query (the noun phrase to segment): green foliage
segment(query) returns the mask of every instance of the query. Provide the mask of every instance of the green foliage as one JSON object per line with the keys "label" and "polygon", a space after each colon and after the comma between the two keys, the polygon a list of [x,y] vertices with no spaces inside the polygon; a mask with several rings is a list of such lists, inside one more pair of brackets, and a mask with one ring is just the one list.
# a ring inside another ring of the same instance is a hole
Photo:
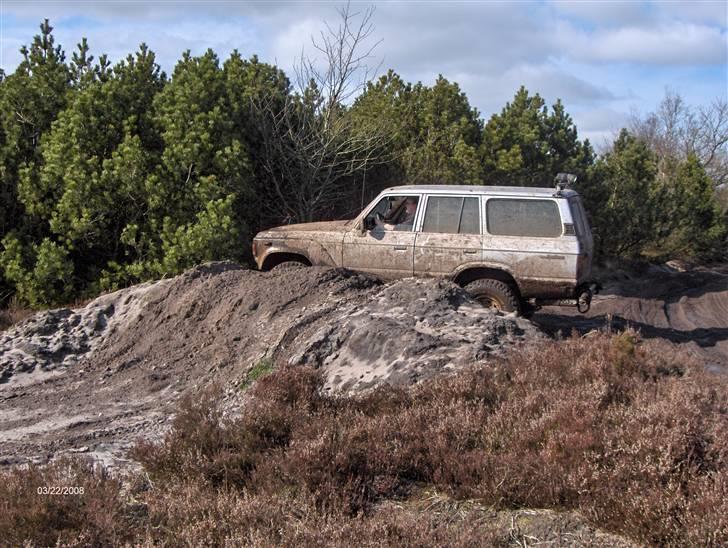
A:
{"label": "green foliage", "polygon": [[70,87],[70,72],[64,62],[65,56],[60,46],[56,46],[49,21],[45,20],[40,26],[41,34],[35,36],[29,48],[24,46],[20,50],[24,58],[13,74],[3,79],[0,88],[0,238],[28,223],[32,220],[24,217],[24,211],[18,199],[17,189],[20,171],[24,168],[32,168],[40,162],[40,140],[65,105]]}
{"label": "green foliage", "polygon": [[374,123],[386,124],[391,135],[393,163],[380,170],[392,182],[406,182],[415,184],[439,182],[453,184],[480,184],[481,168],[478,156],[482,126],[478,111],[470,106],[466,96],[457,85],[440,76],[431,88],[419,83],[413,85],[405,82],[391,70],[375,83],[369,83],[366,90],[356,101],[352,109],[352,114],[361,126]]}
{"label": "green foliage", "polygon": [[[36,219],[44,239],[40,248],[34,235],[17,233],[7,240],[5,274],[25,300],[34,304],[49,304],[79,293],[111,289],[148,278],[177,273],[200,262],[224,258],[240,259],[249,236],[248,219],[252,214],[253,178],[242,130],[249,121],[242,106],[234,117],[232,104],[244,99],[246,82],[266,81],[271,72],[256,61],[242,61],[236,53],[230,58],[226,75],[212,51],[196,59],[186,54],[177,66],[170,84],[160,71],[153,54],[143,43],[138,52],[107,72],[101,64],[92,71],[85,41],[72,64],[79,86],[68,107],[59,114],[51,132],[44,138],[41,158],[34,165],[21,168],[18,195],[26,211]],[[74,282],[47,284],[51,277],[73,271]],[[40,263],[46,257],[62,267],[52,269]]]}
{"label": "green foliage", "polygon": [[657,160],[646,144],[630,135],[627,131],[623,130],[615,142],[613,150],[598,160],[588,178],[580,186],[587,208],[592,214],[592,221],[602,253],[610,255],[638,256],[643,247],[654,240],[659,199],[655,196],[654,182],[657,172]]}
{"label": "green foliage", "polygon": [[[112,75],[105,81],[89,81],[74,96],[70,105],[59,116],[43,145],[42,164],[35,169],[23,170],[19,186],[19,196],[27,211],[42,220],[56,246],[64,249],[74,262],[80,290],[92,286],[109,263],[133,260],[136,249],[121,244],[121,238],[126,226],[137,222],[144,217],[146,208],[142,206],[146,199],[145,177],[156,165],[160,147],[159,138],[153,124],[151,109],[153,98],[164,86],[164,78],[155,62],[154,54],[142,45],[135,56],[131,56],[114,67]],[[24,244],[33,246],[31,239]]]}
{"label": "green foliage", "polygon": [[685,161],[679,162],[658,184],[661,200],[661,211],[663,218],[658,225],[658,241],[664,255],[692,259],[720,259],[725,252],[725,240],[728,233],[728,224],[713,189],[713,183],[695,154],[690,154]]}
{"label": "green foliage", "polygon": [[590,212],[601,254],[639,258],[705,260],[718,259],[725,254],[725,239],[728,232],[726,218],[714,193],[712,182],[696,157],[691,155],[684,161],[669,158],[660,160],[646,142],[623,130],[615,142],[611,151],[598,160],[586,178],[579,182],[579,189]]}
{"label": "green foliage", "polygon": [[196,58],[185,52],[169,81],[157,66],[154,54],[142,43],[137,52],[111,68],[105,54],[95,59],[84,37],[68,63],[46,19],[30,45],[21,49],[23,60],[12,74],[0,73],[0,292],[35,306],[55,304],[74,297],[179,272],[199,262],[220,259],[244,260],[252,233],[287,220],[352,214],[383,187],[405,183],[551,185],[557,171],[575,172],[603,254],[660,259],[675,257],[705,261],[725,257],[728,228],[728,195],[694,155],[677,156],[623,131],[609,153],[596,160],[588,141],[579,141],[575,125],[559,100],[549,109],[542,98],[521,87],[511,102],[485,124],[457,84],[440,76],[431,87],[406,82],[392,71],[368,85],[351,106],[312,82],[296,93],[282,70],[234,52],[222,65],[212,50]]}
{"label": "green foliage", "polygon": [[245,380],[241,383],[239,387],[241,390],[245,390],[250,387],[252,383],[263,377],[268,375],[273,372],[275,368],[272,359],[265,357],[259,360],[251,369],[247,374]]}
{"label": "green foliage", "polygon": [[24,247],[14,234],[9,234],[2,241],[4,250],[0,255],[7,279],[13,283],[20,298],[33,306],[42,306],[64,301],[69,298],[73,291],[72,275],[74,267],[68,256],[68,252],[61,246],[47,238],[43,239],[41,243]]}
{"label": "green foliage", "polygon": [[552,186],[555,173],[568,172],[583,178],[594,159],[594,154],[588,141],[579,142],[575,125],[559,100],[554,104],[550,113],[543,99],[537,94],[531,97],[525,87],[520,87],[512,102],[507,104],[500,114],[493,115],[484,127],[481,151],[485,184],[525,186]]}
{"label": "green foliage", "polygon": [[[226,258],[240,259],[245,240],[249,237],[248,220],[254,189],[249,153],[236,128],[245,122],[229,117],[230,96],[227,76],[219,66],[217,56],[209,49],[203,56],[195,58],[186,53],[176,67],[171,82],[155,101],[156,119],[161,132],[164,148],[158,173],[147,187],[150,202],[162,212],[155,221],[156,229],[161,231],[162,245],[153,269],[158,274],[175,273],[202,260]],[[239,62],[235,54],[229,66]]]}

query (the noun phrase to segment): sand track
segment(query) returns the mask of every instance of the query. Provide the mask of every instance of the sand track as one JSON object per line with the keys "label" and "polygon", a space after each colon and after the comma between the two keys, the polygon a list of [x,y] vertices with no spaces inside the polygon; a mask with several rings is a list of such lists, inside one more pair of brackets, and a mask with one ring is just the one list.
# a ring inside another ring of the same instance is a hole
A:
{"label": "sand track", "polygon": [[606,283],[603,292],[595,297],[590,311],[584,316],[569,308],[546,307],[533,316],[533,321],[548,332],[568,334],[574,329],[581,333],[610,326],[614,329],[635,328],[646,338],[662,338],[686,349],[713,371],[728,372],[728,268],[723,265],[715,267],[683,272],[666,267],[653,266],[631,271],[619,270],[601,272]]}
{"label": "sand track", "polygon": [[43,462],[68,452],[88,453],[112,466],[130,465],[123,454],[137,437],[155,438],[165,433],[180,397],[212,382],[226,388],[226,407],[231,414],[245,402],[245,387],[250,370],[261,363],[279,365],[309,364],[321,369],[327,377],[329,390],[358,391],[386,383],[407,385],[463,368],[522,344],[540,344],[545,332],[585,333],[596,328],[637,327],[645,338],[662,338],[688,349],[711,370],[728,372],[728,271],[726,267],[683,272],[654,267],[639,271],[605,270],[606,287],[586,316],[568,308],[544,308],[530,321],[484,310],[459,288],[444,280],[411,279],[385,284],[366,276],[338,269],[302,268],[261,273],[230,263],[214,263],[198,267],[174,278],[144,284],[102,296],[78,310],[60,309],[40,313],[0,335],[0,466],[33,460]]}

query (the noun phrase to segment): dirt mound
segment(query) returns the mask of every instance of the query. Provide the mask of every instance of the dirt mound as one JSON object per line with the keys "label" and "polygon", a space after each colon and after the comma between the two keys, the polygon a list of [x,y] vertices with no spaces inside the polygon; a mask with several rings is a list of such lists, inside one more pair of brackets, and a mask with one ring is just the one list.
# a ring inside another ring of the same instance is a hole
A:
{"label": "dirt mound", "polygon": [[[147,283],[122,291],[99,297],[87,306],[78,310],[64,309],[51,310],[34,316],[9,331],[0,334],[0,384],[11,381],[24,383],[37,382],[41,376],[58,373],[58,369],[75,365],[82,357],[102,345],[110,333],[125,329],[137,316],[144,297],[151,287],[167,283],[163,281],[152,284]],[[16,375],[23,372],[29,375]]]}
{"label": "dirt mound", "polygon": [[479,305],[463,290],[446,281],[424,280],[406,280],[386,286],[362,304],[354,302],[339,308],[337,323],[326,322],[310,336],[303,337],[298,349],[288,361],[293,364],[307,364],[323,368],[329,379],[330,386],[347,390],[371,387],[384,379],[391,384],[408,385],[446,370],[458,369],[526,339],[533,340],[541,336],[531,323],[519,318],[495,314]]}
{"label": "dirt mound", "polygon": [[108,464],[119,464],[125,450],[137,436],[156,437],[166,430],[180,396],[212,381],[227,386],[230,411],[241,403],[249,373],[264,364],[311,363],[325,370],[329,389],[360,390],[380,383],[409,384],[463,366],[512,345],[541,336],[528,321],[486,311],[450,282],[434,280],[405,280],[384,285],[370,277],[342,270],[303,268],[261,273],[230,263],[215,263],[198,267],[180,276],[126,289],[100,297],[79,310],[60,309],[41,313],[1,335],[0,346],[0,463],[14,463],[31,456],[41,461],[65,451],[89,452]]}
{"label": "dirt mound", "polygon": [[684,271],[666,265],[635,268],[604,269],[599,274],[604,283],[603,292],[595,297],[590,311],[584,316],[568,308],[546,307],[534,316],[533,320],[546,331],[569,334],[574,329],[582,333],[609,326],[614,329],[637,328],[645,338],[662,338],[684,347],[706,365],[709,370],[728,372],[728,267],[722,266]]}

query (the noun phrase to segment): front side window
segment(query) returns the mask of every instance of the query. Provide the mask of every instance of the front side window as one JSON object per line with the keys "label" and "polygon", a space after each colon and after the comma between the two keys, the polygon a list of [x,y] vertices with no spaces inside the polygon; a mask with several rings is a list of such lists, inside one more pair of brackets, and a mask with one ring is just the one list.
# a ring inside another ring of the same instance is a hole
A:
{"label": "front side window", "polygon": [[388,196],[381,199],[373,209],[369,213],[365,219],[365,226],[370,230],[383,230],[412,231],[419,201],[419,196]]}
{"label": "front side window", "polygon": [[490,234],[497,235],[527,237],[557,237],[562,235],[562,224],[558,206],[554,200],[546,200],[493,198],[488,200],[486,207],[486,221],[487,229]]}
{"label": "front side window", "polygon": [[432,196],[428,198],[422,230],[429,233],[480,234],[480,220],[478,202],[478,198],[472,197],[436,197]]}

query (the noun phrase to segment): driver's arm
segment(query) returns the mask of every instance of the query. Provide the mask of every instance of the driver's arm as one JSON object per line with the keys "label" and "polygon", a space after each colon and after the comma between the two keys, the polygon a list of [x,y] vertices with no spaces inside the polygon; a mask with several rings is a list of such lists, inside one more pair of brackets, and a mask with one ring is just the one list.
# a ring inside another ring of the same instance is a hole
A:
{"label": "driver's arm", "polygon": [[374,218],[375,224],[377,227],[382,228],[385,230],[391,230],[395,229],[396,225],[384,222],[384,218],[382,214],[377,213]]}

